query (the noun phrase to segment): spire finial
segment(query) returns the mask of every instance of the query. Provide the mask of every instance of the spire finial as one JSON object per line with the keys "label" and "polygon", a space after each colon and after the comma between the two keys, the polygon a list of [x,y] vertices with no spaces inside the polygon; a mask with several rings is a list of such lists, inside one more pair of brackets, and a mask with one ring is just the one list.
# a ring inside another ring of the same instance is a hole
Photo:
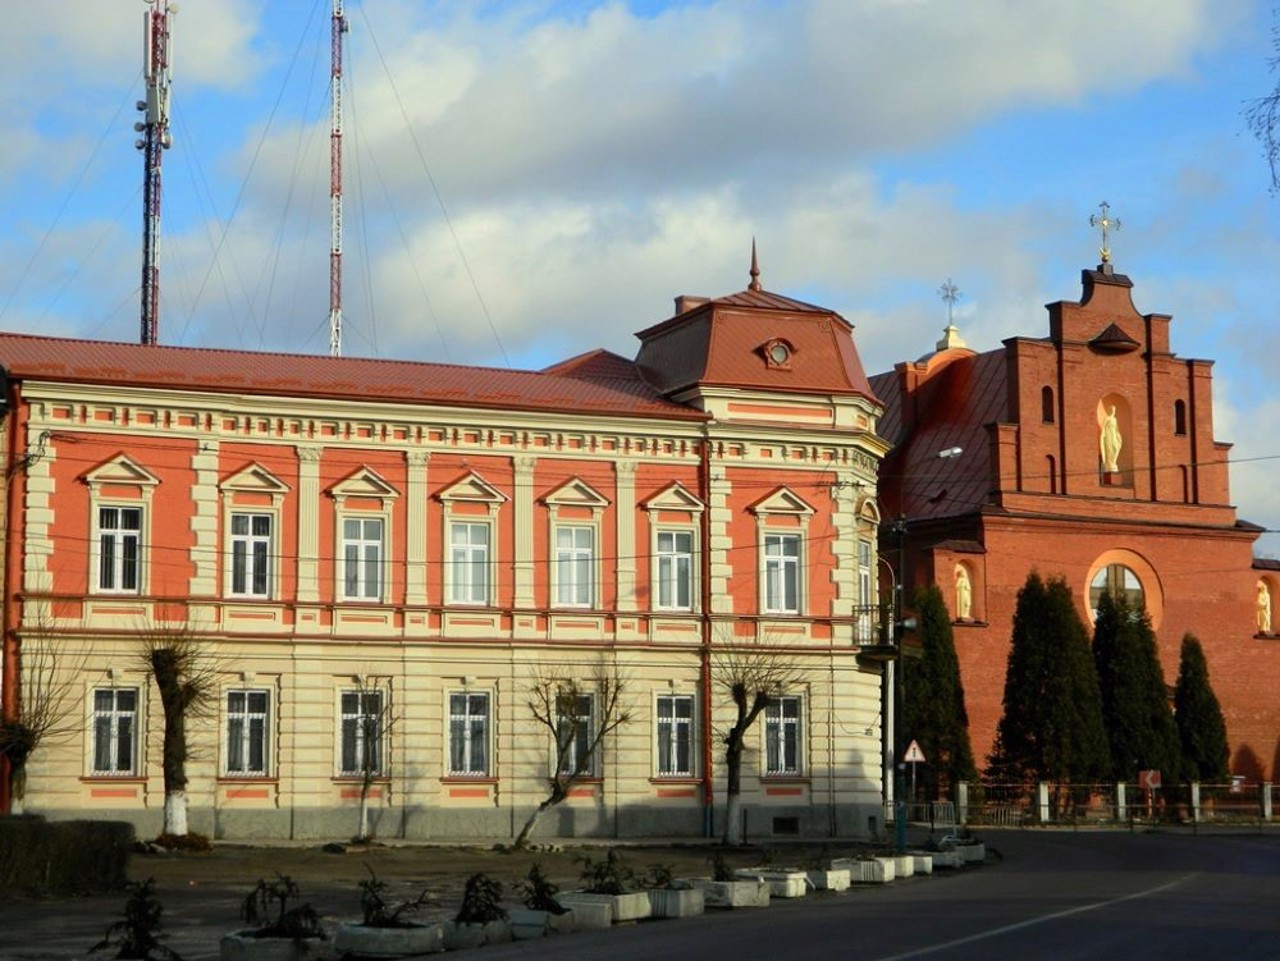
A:
{"label": "spire finial", "polygon": [[947,317],[948,323],[943,333],[943,337],[936,343],[936,349],[940,351],[954,347],[963,348],[967,346],[953,322],[954,307],[961,296],[961,291],[950,277],[946,282],[938,288],[938,294],[947,305]]}
{"label": "spire finial", "polygon": [[1121,229],[1121,221],[1117,218],[1110,218],[1109,213],[1110,205],[1104,200],[1099,204],[1100,214],[1091,215],[1089,220],[1090,226],[1100,228],[1102,241],[1100,251],[1102,265],[1109,265],[1111,258],[1111,254],[1108,244],[1108,231]]}
{"label": "spire finial", "polygon": [[753,236],[752,242],[751,265],[749,273],[751,278],[748,289],[752,291],[759,291],[763,289],[759,279],[760,273],[758,262],[755,238]]}

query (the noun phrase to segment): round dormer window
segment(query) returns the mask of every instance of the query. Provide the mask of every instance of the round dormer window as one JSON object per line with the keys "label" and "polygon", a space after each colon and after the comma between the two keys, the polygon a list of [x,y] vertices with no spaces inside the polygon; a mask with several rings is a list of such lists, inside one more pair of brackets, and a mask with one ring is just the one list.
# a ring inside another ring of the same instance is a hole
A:
{"label": "round dormer window", "polygon": [[784,365],[789,362],[791,354],[790,350],[786,344],[781,342],[774,342],[769,349],[769,356],[771,361],[777,365]]}

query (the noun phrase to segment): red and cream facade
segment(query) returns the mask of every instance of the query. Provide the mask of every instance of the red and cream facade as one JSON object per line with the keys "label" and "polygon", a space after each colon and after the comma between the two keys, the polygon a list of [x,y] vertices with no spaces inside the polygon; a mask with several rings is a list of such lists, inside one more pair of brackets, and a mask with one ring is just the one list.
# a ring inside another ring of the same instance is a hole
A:
{"label": "red and cream facade", "polygon": [[[753,287],[721,300],[683,299],[678,315],[644,332],[636,361],[597,351],[538,372],[172,348],[0,335],[0,363],[7,377],[4,710],[13,716],[35,648],[55,646],[70,678],[69,737],[41,746],[29,763],[26,810],[56,817],[123,817],[154,833],[163,809],[158,698],[139,657],[139,635],[157,627],[190,631],[215,660],[217,708],[191,722],[190,826],[219,838],[351,836],[366,755],[376,754],[373,830],[387,838],[509,837],[545,794],[552,747],[526,707],[534,677],[563,671],[585,680],[602,663],[624,676],[634,719],[610,739],[595,771],[542,824],[551,835],[700,835],[724,800],[717,730],[730,708],[707,674],[718,646],[747,642],[785,649],[806,678],[754,730],[744,791],[752,833],[865,833],[881,816],[881,676],[877,663],[857,657],[874,591],[879,405],[860,367],[848,323],[834,313],[771,294]],[[395,720],[369,744],[357,719],[388,705]]]}
{"label": "red and cream facade", "polygon": [[896,446],[884,465],[880,488],[885,519],[881,547],[891,559],[902,553],[908,592],[924,582],[940,585],[952,613],[975,755],[981,765],[990,751],[999,719],[1016,596],[1030,571],[1066,579],[1088,624],[1102,589],[1140,599],[1152,617],[1167,684],[1176,680],[1181,638],[1190,631],[1203,643],[1211,680],[1225,714],[1233,772],[1254,781],[1274,779],[1280,759],[1280,621],[1271,618],[1274,600],[1280,600],[1280,564],[1252,557],[1260,528],[1237,518],[1229,493],[1229,445],[1214,438],[1211,361],[1178,358],[1171,345],[1171,316],[1139,313],[1131,300],[1132,282],[1106,264],[1082,272],[1082,300],[1050,303],[1048,337],[1011,337],[998,349],[982,353],[967,349],[950,329],[934,353],[870,379],[886,408],[880,432]]}

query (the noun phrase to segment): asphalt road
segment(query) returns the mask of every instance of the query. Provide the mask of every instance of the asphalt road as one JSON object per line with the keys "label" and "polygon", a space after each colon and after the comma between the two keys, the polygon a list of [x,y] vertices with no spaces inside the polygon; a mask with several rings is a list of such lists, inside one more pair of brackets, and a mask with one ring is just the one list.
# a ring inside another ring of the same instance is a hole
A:
{"label": "asphalt road", "polygon": [[[1280,833],[1144,834],[1031,830],[983,832],[989,848],[999,852],[985,866],[827,895],[775,902],[768,909],[713,913],[701,918],[650,923],[479,949],[482,961],[522,958],[644,960],[656,958],[737,959],[896,961],[903,959],[1142,959],[1216,961],[1280,960]],[[0,958],[5,961],[62,961],[82,957],[119,907],[120,898],[63,901],[0,901]],[[217,942],[234,913],[233,891],[195,887],[172,899],[165,912],[172,945],[189,961],[217,958]]]}

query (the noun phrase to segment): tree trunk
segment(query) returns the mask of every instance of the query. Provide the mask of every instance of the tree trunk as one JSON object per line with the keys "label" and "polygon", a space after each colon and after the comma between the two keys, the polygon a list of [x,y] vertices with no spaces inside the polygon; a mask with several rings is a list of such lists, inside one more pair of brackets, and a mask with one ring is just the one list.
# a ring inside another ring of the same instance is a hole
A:
{"label": "tree trunk", "polygon": [[21,815],[25,813],[25,804],[26,770],[25,761],[18,761],[11,758],[10,771],[10,814],[15,815]]}
{"label": "tree trunk", "polygon": [[744,841],[741,820],[741,768],[743,749],[743,734],[734,729],[726,738],[726,812],[723,842],[728,845],[741,845]]}
{"label": "tree trunk", "polygon": [[164,803],[164,823],[163,834],[183,836],[189,833],[187,813],[188,809],[185,789],[166,791]]}
{"label": "tree trunk", "polygon": [[366,780],[362,785],[359,802],[359,817],[358,832],[356,840],[361,841],[365,841],[369,839],[369,807],[368,797],[370,788],[370,783]]}
{"label": "tree trunk", "polygon": [[553,795],[543,801],[533,810],[513,842],[513,848],[522,849],[527,845],[529,836],[534,826],[544,812],[560,801]]}

